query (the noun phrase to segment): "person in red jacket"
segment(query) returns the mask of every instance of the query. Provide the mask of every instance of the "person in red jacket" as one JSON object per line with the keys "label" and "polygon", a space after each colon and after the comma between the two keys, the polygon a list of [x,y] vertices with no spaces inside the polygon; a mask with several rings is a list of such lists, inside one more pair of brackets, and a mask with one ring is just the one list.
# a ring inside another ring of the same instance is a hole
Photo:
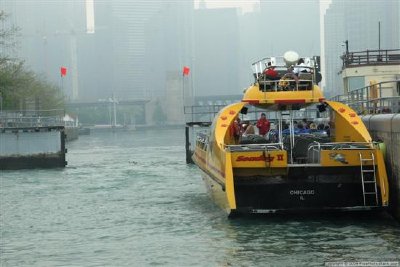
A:
{"label": "person in red jacket", "polygon": [[279,79],[278,74],[279,73],[275,70],[275,66],[272,66],[271,62],[268,62],[267,67],[264,71],[264,75],[265,74],[267,79],[269,79],[274,80]]}
{"label": "person in red jacket", "polygon": [[230,129],[229,127],[231,137],[234,139],[235,143],[235,144],[239,144],[240,140],[240,138],[242,131],[240,122],[240,118],[238,117],[236,117],[230,126]]}
{"label": "person in red jacket", "polygon": [[261,113],[261,116],[258,120],[256,125],[259,130],[259,134],[264,137],[269,131],[270,129],[270,123],[268,119],[267,120],[266,115],[265,113]]}

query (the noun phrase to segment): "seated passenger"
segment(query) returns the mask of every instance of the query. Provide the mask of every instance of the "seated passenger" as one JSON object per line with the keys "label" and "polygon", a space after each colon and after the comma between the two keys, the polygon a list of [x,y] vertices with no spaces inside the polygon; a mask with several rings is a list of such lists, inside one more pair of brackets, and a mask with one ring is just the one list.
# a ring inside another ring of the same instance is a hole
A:
{"label": "seated passenger", "polygon": [[297,63],[297,64],[294,68],[293,73],[297,75],[298,76],[300,72],[306,73],[311,71],[307,68],[306,69],[306,64],[304,63],[304,59],[302,58],[300,58]]}
{"label": "seated passenger", "polygon": [[[298,134],[310,133],[310,130],[304,127],[305,126],[301,123],[298,123],[297,135]],[[295,132],[296,134],[296,131]]]}
{"label": "seated passenger", "polygon": [[312,122],[309,123],[306,118],[304,118],[302,119],[302,123],[304,127],[304,128],[309,129],[309,124]]}
{"label": "seated passenger", "polygon": [[251,122],[246,122],[248,123],[243,124],[242,128],[243,130],[243,136],[252,135],[256,134],[255,133],[255,131],[254,127]]}
{"label": "seated passenger", "polygon": [[285,135],[289,135],[290,133],[289,125],[286,124],[284,125],[283,126],[282,134]]}
{"label": "seated passenger", "polygon": [[279,140],[279,136],[278,138],[279,134],[278,131],[274,129],[271,129],[267,134],[267,140],[271,143],[277,143]]}
{"label": "seated passenger", "polygon": [[278,74],[279,73],[275,70],[275,66],[272,66],[271,62],[268,62],[267,67],[264,71],[265,72],[263,72],[267,79],[275,80],[279,79]]}
{"label": "seated passenger", "polygon": [[[281,78],[279,82],[279,86],[283,88],[284,89],[288,89],[290,85],[292,87],[297,85],[298,83],[298,79],[297,75],[294,74],[293,71],[294,68],[292,64],[287,70],[287,73]],[[292,83],[295,82],[295,84]]]}
{"label": "seated passenger", "polygon": [[327,135],[330,136],[330,126],[329,125],[325,125],[324,127],[324,131],[326,131]]}

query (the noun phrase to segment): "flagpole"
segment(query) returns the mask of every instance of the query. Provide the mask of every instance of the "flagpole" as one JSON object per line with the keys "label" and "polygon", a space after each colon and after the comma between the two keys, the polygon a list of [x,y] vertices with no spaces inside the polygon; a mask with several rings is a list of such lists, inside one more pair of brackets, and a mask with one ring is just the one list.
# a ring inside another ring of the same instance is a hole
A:
{"label": "flagpole", "polygon": [[184,79],[185,75],[183,73],[182,78],[182,90],[183,104],[184,108],[185,106],[185,98],[184,83]]}
{"label": "flagpole", "polygon": [[64,82],[64,76],[66,76],[67,72],[67,68],[63,66],[60,67],[61,84],[61,89],[63,94],[65,94],[64,89],[63,82],[64,84],[63,80]]}
{"label": "flagpole", "polygon": [[61,77],[61,90],[64,95],[63,79],[64,81],[62,74]]}
{"label": "flagpole", "polygon": [[182,72],[182,89],[183,105],[183,111],[185,114],[185,90],[184,86],[185,82],[185,76],[188,76],[190,71],[189,67],[185,66],[184,65]]}

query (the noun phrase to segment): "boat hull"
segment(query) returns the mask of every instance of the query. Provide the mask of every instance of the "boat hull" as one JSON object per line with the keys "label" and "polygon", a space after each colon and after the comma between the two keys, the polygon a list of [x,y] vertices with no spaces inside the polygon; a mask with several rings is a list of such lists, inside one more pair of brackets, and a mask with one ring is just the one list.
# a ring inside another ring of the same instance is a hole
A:
{"label": "boat hull", "polygon": [[229,206],[224,184],[216,179],[217,178],[214,178],[206,172],[202,171],[202,178],[205,184],[207,191],[208,194],[215,204],[223,210],[230,214],[232,211]]}
{"label": "boat hull", "polygon": [[[230,215],[244,214],[291,213],[305,213],[327,211],[364,211],[384,208],[381,199],[380,188],[378,187],[378,195],[367,195],[364,202],[361,179],[349,168],[338,173],[331,170],[320,168],[309,171],[302,171],[297,168],[289,168],[288,175],[282,176],[242,176],[234,175],[234,188],[236,203],[236,209],[230,209],[224,184],[216,178],[202,170],[202,177],[204,181],[208,192],[213,201]],[[366,190],[374,190],[371,188],[366,188]]]}
{"label": "boat hull", "polygon": [[251,213],[264,213],[288,211],[325,210],[331,209],[340,210],[346,210],[359,209],[368,210],[374,207],[380,207],[381,205],[379,201],[380,195],[376,204],[375,197],[368,196],[367,203],[364,207],[361,183],[348,183],[332,182],[328,183],[314,182],[292,182],[294,181],[271,184],[266,183],[236,184],[235,189],[236,203],[238,212]]}

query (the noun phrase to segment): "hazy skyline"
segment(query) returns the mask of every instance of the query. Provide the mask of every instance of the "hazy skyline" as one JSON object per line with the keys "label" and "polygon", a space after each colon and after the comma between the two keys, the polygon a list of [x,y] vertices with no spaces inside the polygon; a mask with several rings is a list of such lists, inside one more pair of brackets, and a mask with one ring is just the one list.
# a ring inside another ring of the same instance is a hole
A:
{"label": "hazy skyline", "polygon": [[[352,49],[374,48],[371,26],[367,31],[363,24],[357,26],[357,20],[372,26],[381,20],[386,38],[390,21],[386,21],[396,9],[374,16],[360,16],[374,3],[381,6],[381,2],[373,0],[358,0],[347,9],[348,18],[330,16],[330,29],[326,33],[324,17],[334,1],[335,7],[345,5],[346,1],[332,0],[281,1],[273,0],[229,1],[218,0],[172,1],[78,0],[74,1],[46,0],[27,1],[21,0],[0,0],[0,7],[10,14],[10,22],[21,28],[18,56],[34,71],[61,86],[70,99],[91,99],[108,98],[114,95],[121,98],[165,97],[171,84],[183,84],[178,81],[184,64],[192,68],[187,81],[197,95],[238,94],[253,81],[250,63],[267,56],[281,56],[286,50],[295,50],[302,56],[321,55],[321,65],[329,73],[337,73],[340,66],[325,66],[325,60],[327,56],[339,59],[344,39],[349,39]],[[60,66],[68,67],[68,74],[61,83],[59,73]],[[335,46],[335,51],[326,51],[326,45]],[[348,19],[358,30],[347,27]],[[395,30],[391,36],[398,36]],[[387,4],[397,2],[388,0]],[[326,79],[322,80],[323,87]],[[332,41],[326,43],[327,38]]]}
{"label": "hazy skyline", "polygon": [[243,13],[249,12],[253,12],[255,6],[259,6],[260,2],[260,0],[194,0],[194,5],[196,9],[200,7],[199,6],[200,2],[204,2],[207,8],[211,9],[216,8],[239,8],[241,9]]}

